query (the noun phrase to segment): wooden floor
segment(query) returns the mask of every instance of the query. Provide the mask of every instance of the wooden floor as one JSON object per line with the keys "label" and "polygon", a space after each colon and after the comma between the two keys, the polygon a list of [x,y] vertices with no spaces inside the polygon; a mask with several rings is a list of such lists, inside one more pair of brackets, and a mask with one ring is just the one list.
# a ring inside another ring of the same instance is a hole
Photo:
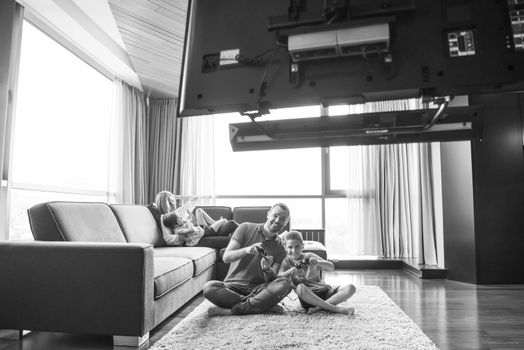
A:
{"label": "wooden floor", "polygon": [[[327,282],[334,284],[343,284],[352,283],[356,285],[379,285],[424,332],[441,349],[524,349],[524,285],[474,285],[445,280],[434,280],[420,279],[403,270],[373,270],[335,271],[327,276]],[[74,335],[58,333],[32,332],[24,337],[22,341],[0,340],[0,350],[15,350],[116,349],[112,345],[112,337],[104,336]],[[200,294],[151,333],[150,343],[140,350],[146,349],[159,339],[202,302],[203,298]]]}

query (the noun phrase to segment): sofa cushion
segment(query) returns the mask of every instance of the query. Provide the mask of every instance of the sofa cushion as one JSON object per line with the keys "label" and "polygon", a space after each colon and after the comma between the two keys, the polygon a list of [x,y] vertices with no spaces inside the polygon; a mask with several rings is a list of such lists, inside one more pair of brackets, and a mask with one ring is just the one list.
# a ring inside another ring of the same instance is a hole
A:
{"label": "sofa cushion", "polygon": [[196,246],[199,247],[208,247],[216,249],[226,248],[229,243],[231,238],[231,236],[227,235],[229,236],[208,236],[202,237]]}
{"label": "sofa cushion", "polygon": [[324,259],[327,259],[327,253],[326,248],[322,243],[314,241],[305,240],[304,243],[304,247],[303,251],[306,252],[310,252],[315,254],[319,256]]}
{"label": "sofa cushion", "polygon": [[112,204],[110,206],[114,213],[121,227],[127,242],[138,243],[149,243],[156,247],[165,246],[162,234],[153,216],[150,211],[146,206],[138,205]]}
{"label": "sofa cushion", "polygon": [[[28,211],[30,218],[33,234],[36,240],[58,240],[88,242],[125,242],[125,238],[116,218],[109,206],[105,203],[89,202],[48,202],[38,207],[39,211]],[[36,229],[35,222],[44,220],[47,223],[43,229]],[[38,214],[41,218],[30,217]],[[48,228],[50,232],[45,232]]]}
{"label": "sofa cushion", "polygon": [[232,216],[232,210],[230,207],[224,206],[196,206],[193,211],[193,213],[196,213],[196,210],[199,208],[203,209],[209,216],[215,220],[217,220],[221,218],[221,217],[226,219],[231,220]]}
{"label": "sofa cushion", "polygon": [[38,241],[63,241],[64,239],[59,230],[54,219],[51,214],[49,209],[46,203],[41,203],[31,206],[27,211],[28,217],[31,231],[35,240]]}
{"label": "sofa cushion", "polygon": [[176,257],[190,259],[193,263],[193,267],[194,275],[197,275],[204,271],[215,263],[216,259],[216,253],[214,249],[205,247],[163,247],[159,248],[155,248],[154,253],[155,257]]}
{"label": "sofa cushion", "polygon": [[193,277],[193,264],[191,260],[186,258],[162,256],[162,257],[154,256],[154,297],[157,299]]}

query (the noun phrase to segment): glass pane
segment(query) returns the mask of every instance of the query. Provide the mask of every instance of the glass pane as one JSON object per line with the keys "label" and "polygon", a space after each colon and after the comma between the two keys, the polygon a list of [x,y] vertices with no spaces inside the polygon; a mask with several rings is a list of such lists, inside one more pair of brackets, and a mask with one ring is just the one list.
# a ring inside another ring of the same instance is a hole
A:
{"label": "glass pane", "polygon": [[9,224],[9,240],[31,240],[33,239],[28,220],[27,210],[33,205],[50,201],[74,201],[97,202],[106,202],[106,196],[98,196],[60,193],[26,190],[17,190],[13,189],[11,192]]}
{"label": "glass pane", "polygon": [[283,108],[279,109],[271,110],[269,115],[262,117],[268,120],[295,119],[300,118],[309,118],[320,117],[321,110],[319,105],[314,106],[309,106],[289,108]]}
{"label": "glass pane", "polygon": [[321,200],[316,198],[311,199],[305,198],[304,199],[300,198],[221,198],[216,200],[216,205],[228,206],[232,208],[242,206],[271,206],[277,203],[282,202],[289,206],[291,213],[291,217],[290,221],[292,229],[310,228],[308,229],[318,228],[322,228],[321,207]]}
{"label": "glass pane", "polygon": [[19,79],[17,95],[13,152],[12,181],[17,182],[63,187],[106,191],[108,179],[109,133],[112,111],[113,86],[111,81],[30,24],[25,21],[22,40]]}
{"label": "glass pane", "polygon": [[330,190],[345,190],[361,192],[362,180],[363,153],[364,147],[373,147],[371,146],[340,146],[336,147],[330,147],[329,151],[330,163]]}
{"label": "glass pane", "polygon": [[346,115],[350,113],[350,106],[348,105],[334,105],[328,107],[328,114],[329,116],[333,116]]}
{"label": "glass pane", "polygon": [[215,116],[215,161],[216,165],[215,182],[216,195],[270,195],[274,194],[299,195],[319,195],[321,191],[321,149],[317,148],[240,152],[233,152],[229,142],[228,123],[243,121],[245,117],[231,114]]}
{"label": "glass pane", "polygon": [[349,150],[349,146],[341,146],[339,147],[330,147],[329,151],[330,163],[330,184],[331,190],[343,190],[348,188],[349,168],[349,155],[348,157]]}

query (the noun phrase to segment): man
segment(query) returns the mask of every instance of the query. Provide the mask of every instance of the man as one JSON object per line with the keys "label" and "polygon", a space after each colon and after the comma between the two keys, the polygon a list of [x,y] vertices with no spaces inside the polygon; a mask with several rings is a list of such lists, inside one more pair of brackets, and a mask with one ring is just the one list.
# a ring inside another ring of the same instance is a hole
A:
{"label": "man", "polygon": [[277,278],[280,265],[286,254],[282,241],[278,236],[279,231],[289,222],[290,214],[289,208],[284,203],[276,203],[268,212],[266,222],[262,224],[250,223],[242,223],[235,231],[223,255],[223,262],[231,264],[224,282],[218,281],[210,281],[205,284],[203,291],[205,297],[217,306],[210,308],[208,312],[211,316],[215,315],[248,314],[268,312],[282,312],[282,308],[278,304],[291,290],[291,285],[285,277]]}

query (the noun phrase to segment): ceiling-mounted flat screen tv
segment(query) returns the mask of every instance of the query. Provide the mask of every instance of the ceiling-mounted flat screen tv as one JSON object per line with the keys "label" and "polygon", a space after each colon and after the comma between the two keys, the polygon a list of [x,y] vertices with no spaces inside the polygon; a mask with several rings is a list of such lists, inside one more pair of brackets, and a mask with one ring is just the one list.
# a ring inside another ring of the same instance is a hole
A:
{"label": "ceiling-mounted flat screen tv", "polygon": [[521,89],[524,75],[523,3],[515,0],[493,1],[459,0],[190,0],[182,69],[178,116],[185,116],[231,112],[263,114],[269,109],[319,104],[328,105],[415,97],[456,95]]}

